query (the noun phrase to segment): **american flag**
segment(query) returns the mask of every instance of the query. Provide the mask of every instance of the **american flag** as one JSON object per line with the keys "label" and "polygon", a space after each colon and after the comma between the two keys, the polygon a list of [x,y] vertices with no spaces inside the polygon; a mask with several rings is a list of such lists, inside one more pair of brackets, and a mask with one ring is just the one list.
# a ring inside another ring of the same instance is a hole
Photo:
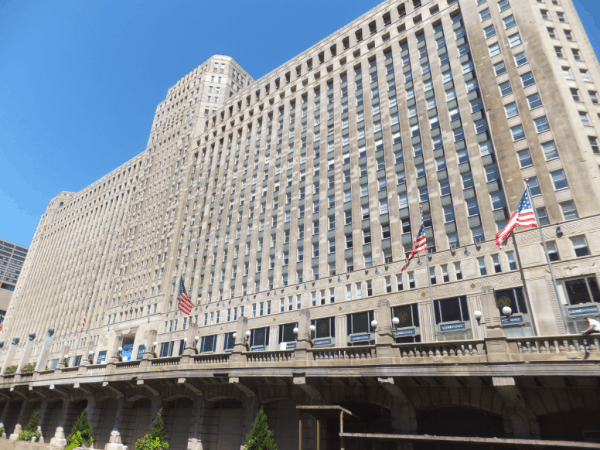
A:
{"label": "american flag", "polygon": [[190,315],[191,310],[194,306],[188,295],[184,286],[183,276],[180,277],[179,291],[178,298],[177,298],[179,310],[186,314],[186,315]]}
{"label": "american flag", "polygon": [[537,227],[537,225],[528,189],[526,189],[515,211],[510,218],[505,227],[496,234],[496,245],[501,249],[503,243],[518,224],[521,227]]}
{"label": "american flag", "polygon": [[91,300],[89,300],[87,305],[81,330],[80,332],[83,332],[84,329],[87,321],[87,317],[89,309],[89,307]]}
{"label": "american flag", "polygon": [[405,265],[402,267],[401,272],[403,272],[407,266],[408,266],[414,255],[420,252],[427,250],[427,246],[426,239],[424,223],[422,222],[421,226],[413,242],[413,247]]}

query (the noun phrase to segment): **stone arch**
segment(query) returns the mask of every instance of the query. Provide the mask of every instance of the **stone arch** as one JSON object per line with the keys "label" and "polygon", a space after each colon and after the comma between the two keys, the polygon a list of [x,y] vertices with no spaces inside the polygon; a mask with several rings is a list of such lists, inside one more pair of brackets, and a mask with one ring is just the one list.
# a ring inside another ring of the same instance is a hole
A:
{"label": "stone arch", "polygon": [[230,385],[209,385],[204,392],[206,402],[215,402],[220,400],[229,399],[234,399],[244,403],[247,397],[241,390],[234,386]]}
{"label": "stone arch", "polygon": [[59,424],[58,420],[59,420],[64,403],[63,398],[49,398],[47,406],[45,412],[45,417],[43,421],[41,421],[41,434],[46,442],[50,442],[50,440],[55,434],[56,429]]}
{"label": "stone arch", "polygon": [[455,407],[459,406],[478,410],[502,416],[504,408],[504,402],[500,393],[495,388],[481,387],[464,388],[454,387],[450,388],[446,386],[426,386],[422,387],[413,387],[405,390],[405,393],[417,412],[448,407]]}
{"label": "stone arch", "polygon": [[126,390],[125,395],[126,401],[131,402],[135,402],[142,399],[147,399],[152,400],[153,397],[150,391],[142,387],[133,388]]}
{"label": "stone arch", "polygon": [[170,386],[163,389],[161,395],[162,401],[165,402],[180,398],[187,398],[193,400],[193,394],[191,390],[182,385],[176,386]]}

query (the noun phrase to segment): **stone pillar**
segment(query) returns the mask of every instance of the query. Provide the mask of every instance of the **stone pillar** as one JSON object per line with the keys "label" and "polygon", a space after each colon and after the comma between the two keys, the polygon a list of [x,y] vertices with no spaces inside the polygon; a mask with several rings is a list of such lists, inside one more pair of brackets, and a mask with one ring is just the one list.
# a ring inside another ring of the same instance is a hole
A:
{"label": "stone pillar", "polygon": [[392,335],[392,324],[390,304],[387,299],[380,299],[377,304],[377,326],[376,335],[377,357],[381,364],[392,364],[393,353],[392,352],[392,345],[395,341]]}
{"label": "stone pillar", "polygon": [[2,366],[2,372],[0,373],[4,374],[6,369],[6,368],[11,366],[16,352],[19,340],[19,337],[14,337],[12,342],[8,350],[7,355]]}
{"label": "stone pillar", "polygon": [[504,331],[502,327],[500,313],[496,306],[494,292],[492,287],[487,286],[483,288],[483,293],[481,297],[481,301],[483,312],[483,317],[486,327],[486,336],[485,340],[487,353],[488,361],[493,362],[500,362],[509,361],[508,345]]}
{"label": "stone pillar", "polygon": [[[4,423],[6,420],[8,412],[10,405],[10,400],[6,400],[2,413],[0,417],[0,428],[4,429],[5,428]],[[5,438],[7,437],[7,433],[5,432],[3,436]]]}
{"label": "stone pillar", "polygon": [[48,406],[49,402],[47,397],[43,399],[40,410],[38,426],[38,430],[40,433],[40,437],[39,442],[41,443],[45,443],[46,438],[45,437],[42,433],[42,425],[51,419],[48,416]]}
{"label": "stone pillar", "polygon": [[242,354],[247,351],[246,346],[246,335],[245,335],[248,325],[248,321],[247,317],[240,317],[237,322],[236,331],[235,344],[232,353],[230,361],[232,367],[238,367],[244,362]]}
{"label": "stone pillar", "polygon": [[274,325],[269,327],[269,342],[267,346],[267,351],[275,351],[279,350],[279,327],[278,325]]}
{"label": "stone pillar", "polygon": [[[19,435],[23,430],[23,428],[22,424],[24,420],[29,420],[23,416],[26,410],[27,406],[27,400],[23,400],[22,405],[19,412],[17,422],[13,431],[10,435],[9,439],[12,440],[16,441]],[[5,431],[8,432],[8,430]]]}
{"label": "stone pillar", "polygon": [[[259,404],[258,399],[254,396],[247,396],[244,405],[243,426],[243,435],[249,435],[259,409]],[[242,444],[240,448],[242,450],[246,447]]]}
{"label": "stone pillar", "polygon": [[60,416],[58,424],[54,436],[50,441],[50,447],[65,447],[67,443],[65,434],[64,429],[66,422],[68,411],[70,407],[70,401],[68,397],[63,398],[63,404],[62,408],[60,412]]}
{"label": "stone pillar", "polygon": [[88,409],[87,416],[90,421],[93,430],[98,430],[101,417],[100,416],[100,409],[97,404],[96,398],[92,395],[87,397],[88,405]]}
{"label": "stone pillar", "polygon": [[21,358],[18,365],[17,372],[18,374],[24,366],[27,365],[33,349],[32,344],[32,343],[36,336],[36,332],[31,332],[30,334],[29,332],[28,340],[23,351]]}
{"label": "stone pillar", "polygon": [[187,450],[203,450],[202,437],[205,411],[205,401],[203,395],[194,395],[193,400],[193,410],[189,433]]}
{"label": "stone pillar", "polygon": [[118,398],[118,403],[116,415],[114,419],[113,426],[109,440],[109,443],[106,445],[105,450],[123,450],[123,445],[120,432],[125,405],[125,397],[123,396]]}
{"label": "stone pillar", "polygon": [[112,350],[110,354],[110,358],[108,362],[108,364],[113,364],[113,365],[119,362],[119,352],[117,348],[122,347],[122,343],[123,339],[121,334],[119,334],[115,336],[115,337]]}
{"label": "stone pillar", "polygon": [[309,355],[308,349],[312,347],[310,340],[311,340],[310,331],[310,312],[306,309],[298,311],[298,332],[295,353],[295,365],[303,367],[308,359]]}
{"label": "stone pillar", "polygon": [[521,439],[540,439],[540,434],[539,425],[537,417],[530,407],[526,403],[513,377],[492,377],[493,385],[500,394],[504,402],[503,414],[506,436]]}
{"label": "stone pillar", "polygon": [[44,344],[41,351],[37,361],[35,371],[41,371],[45,369],[46,365],[46,360],[47,360],[52,343],[53,340],[54,328],[50,328],[46,337],[44,341]]}

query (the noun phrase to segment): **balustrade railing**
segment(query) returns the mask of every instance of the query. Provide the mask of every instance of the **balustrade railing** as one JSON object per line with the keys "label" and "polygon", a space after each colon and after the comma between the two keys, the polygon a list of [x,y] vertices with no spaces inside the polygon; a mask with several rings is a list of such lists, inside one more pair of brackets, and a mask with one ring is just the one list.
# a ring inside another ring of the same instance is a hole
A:
{"label": "balustrade railing", "polygon": [[[415,365],[432,363],[439,364],[474,364],[488,361],[487,343],[485,339],[471,340],[393,344],[381,347],[373,345],[350,347],[310,348],[298,353],[294,349],[256,352],[243,352],[234,359],[232,353],[200,354],[183,357],[179,356],[150,359],[148,364],[144,361],[130,361],[113,364],[101,364],[63,368],[59,370],[46,370],[38,372],[17,374],[14,372],[2,374],[0,384],[8,384],[33,380],[46,380],[67,377],[103,376],[130,370],[134,371],[193,370],[212,369],[216,366],[227,368],[234,360],[236,368],[251,367],[255,368],[281,366],[315,367],[320,364],[339,367],[360,365],[397,364]],[[533,361],[556,361],[581,360],[600,361],[600,335],[558,335],[560,336],[521,337],[501,339],[505,344],[495,348],[505,349],[506,360],[514,362]],[[498,350],[493,354],[497,362]]]}

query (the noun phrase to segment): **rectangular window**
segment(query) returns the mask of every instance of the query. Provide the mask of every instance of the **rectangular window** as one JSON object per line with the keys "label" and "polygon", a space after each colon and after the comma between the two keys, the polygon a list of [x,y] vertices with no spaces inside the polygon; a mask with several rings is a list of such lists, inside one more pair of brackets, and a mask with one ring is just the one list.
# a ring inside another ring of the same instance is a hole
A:
{"label": "rectangular window", "polygon": [[451,322],[461,322],[468,321],[470,316],[469,315],[468,306],[466,297],[459,297],[455,298],[440,300],[436,300],[434,303],[436,324]]}
{"label": "rectangular window", "polygon": [[524,73],[526,74],[521,75],[521,79],[523,86],[523,87],[527,87],[531,85],[535,84],[532,73],[530,72]]}
{"label": "rectangular window", "polygon": [[547,242],[546,245],[549,260],[553,262],[560,260],[558,250],[555,242]]}
{"label": "rectangular window", "polygon": [[538,134],[539,133],[546,131],[550,129],[548,121],[546,116],[543,116],[535,120],[535,123]]}
{"label": "rectangular window", "polygon": [[511,15],[503,19],[505,27],[505,29],[508,29],[516,25],[516,23],[514,18],[515,17]]}
{"label": "rectangular window", "polygon": [[480,274],[482,276],[483,276],[487,275],[487,271],[484,257],[479,257],[481,258],[477,258]]}
{"label": "rectangular window", "polygon": [[519,32],[510,36],[509,37],[509,42],[511,47],[514,47],[522,43]]}
{"label": "rectangular window", "polygon": [[586,112],[581,112],[580,110],[579,114],[581,121],[584,126],[591,126],[588,115]]}
{"label": "rectangular window", "polygon": [[542,226],[550,224],[549,217],[548,219],[547,211],[545,207],[540,207],[535,209],[538,217],[539,225]]}
{"label": "rectangular window", "polygon": [[537,177],[530,177],[527,183],[530,190],[532,196],[536,196],[541,195],[541,191]]}
{"label": "rectangular window", "polygon": [[525,52],[520,52],[514,56],[516,64],[518,67],[527,63],[528,61]]}
{"label": "rectangular window", "polygon": [[527,167],[532,165],[532,161],[531,156],[529,150],[524,150],[519,152],[518,153],[519,160],[521,168]]}
{"label": "rectangular window", "polygon": [[519,125],[512,128],[511,129],[512,136],[514,141],[516,141],[525,138],[525,135],[524,130],[522,125]]}
{"label": "rectangular window", "polygon": [[501,49],[500,48],[499,43],[496,43],[491,45],[487,48],[489,48],[490,56],[492,57],[496,56],[501,53]]}
{"label": "rectangular window", "polygon": [[500,85],[501,95],[504,96],[509,94],[512,93],[512,88],[509,80],[508,82],[503,83]]}
{"label": "rectangular window", "polygon": [[482,11],[481,10],[480,15],[481,21],[484,21],[490,19],[491,17],[489,9],[486,9]]}
{"label": "rectangular window", "polygon": [[600,148],[598,143],[598,139],[596,137],[588,136],[589,142],[591,147],[593,151],[593,153],[599,154],[600,152]]}
{"label": "rectangular window", "polygon": [[510,251],[509,250],[506,254],[508,261],[509,266],[509,270],[516,270],[517,266],[516,263],[515,256],[514,252]]}
{"label": "rectangular window", "polygon": [[487,26],[489,27],[484,28],[484,31],[486,39],[496,35],[495,29],[493,25]]}
{"label": "rectangular window", "polygon": [[543,105],[542,104],[539,94],[536,93],[528,97],[527,98],[529,105],[530,109],[534,109]]}
{"label": "rectangular window", "polygon": [[579,257],[585,256],[589,255],[589,251],[587,243],[585,237],[573,237],[571,239],[576,256]]}
{"label": "rectangular window", "polygon": [[555,188],[557,190],[565,188],[569,187],[568,186],[568,185],[564,171],[561,169],[551,173],[552,180]]}
{"label": "rectangular window", "polygon": [[505,105],[505,110],[508,118],[510,118],[518,115],[519,114],[518,111],[516,103],[515,104],[514,102],[507,105]]}
{"label": "rectangular window", "polygon": [[506,68],[504,62],[502,61],[494,65],[494,68],[496,76],[500,75],[506,72]]}
{"label": "rectangular window", "polygon": [[504,11],[510,7],[509,0],[502,0],[498,2],[498,5],[501,12]]}
{"label": "rectangular window", "polygon": [[575,205],[573,201],[567,201],[560,204],[565,221],[566,220],[569,220],[578,218],[578,214]]}

